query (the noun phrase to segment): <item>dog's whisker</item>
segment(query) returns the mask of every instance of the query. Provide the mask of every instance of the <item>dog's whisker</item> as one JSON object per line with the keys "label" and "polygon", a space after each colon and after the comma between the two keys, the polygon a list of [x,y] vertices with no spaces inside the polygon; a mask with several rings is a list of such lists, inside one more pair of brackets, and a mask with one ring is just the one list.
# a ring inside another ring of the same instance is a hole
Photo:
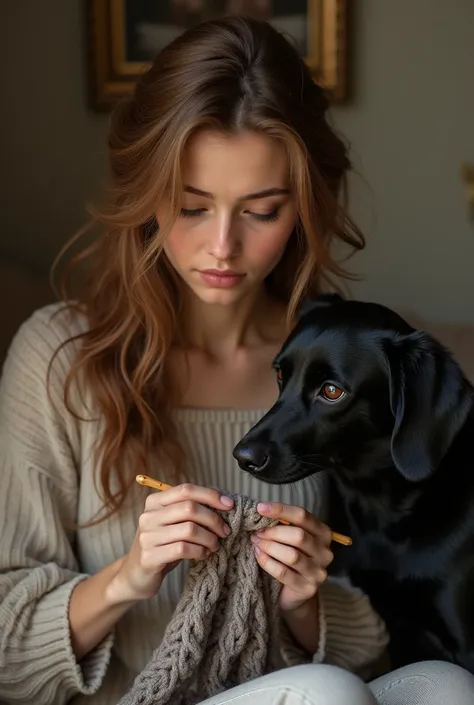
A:
{"label": "dog's whisker", "polygon": [[325,455],[321,454],[307,454],[303,455],[298,455],[298,460],[304,460],[308,459],[313,460],[325,460],[329,459]]}
{"label": "dog's whisker", "polygon": [[318,463],[306,461],[301,461],[303,462],[298,462],[298,465],[304,469],[317,470],[324,470],[328,469],[328,466],[324,466]]}

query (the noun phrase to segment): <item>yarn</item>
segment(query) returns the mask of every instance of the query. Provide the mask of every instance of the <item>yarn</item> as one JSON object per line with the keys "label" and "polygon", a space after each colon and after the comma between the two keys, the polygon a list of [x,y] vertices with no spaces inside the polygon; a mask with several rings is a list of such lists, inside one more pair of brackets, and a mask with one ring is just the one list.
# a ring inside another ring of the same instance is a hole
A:
{"label": "yarn", "polygon": [[220,549],[203,561],[191,561],[182,595],[160,645],[154,652],[149,662],[120,701],[118,705],[194,705],[227,689],[283,667],[280,645],[280,622],[277,605],[280,584],[259,567],[250,540],[250,533],[278,523],[258,514],[255,500],[239,495],[230,495],[234,500],[234,508],[227,512],[218,512],[230,526],[232,534],[221,540]]}

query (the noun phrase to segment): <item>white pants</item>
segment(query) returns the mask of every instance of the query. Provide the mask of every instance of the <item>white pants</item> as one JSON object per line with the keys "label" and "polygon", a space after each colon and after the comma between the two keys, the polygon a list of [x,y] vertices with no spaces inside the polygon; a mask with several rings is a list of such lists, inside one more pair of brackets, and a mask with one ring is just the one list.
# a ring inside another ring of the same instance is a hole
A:
{"label": "white pants", "polygon": [[381,677],[367,685],[355,675],[336,667],[327,665],[303,665],[281,670],[234,688],[204,701],[201,705],[474,705],[474,676],[455,665],[437,661],[429,661],[408,666]]}

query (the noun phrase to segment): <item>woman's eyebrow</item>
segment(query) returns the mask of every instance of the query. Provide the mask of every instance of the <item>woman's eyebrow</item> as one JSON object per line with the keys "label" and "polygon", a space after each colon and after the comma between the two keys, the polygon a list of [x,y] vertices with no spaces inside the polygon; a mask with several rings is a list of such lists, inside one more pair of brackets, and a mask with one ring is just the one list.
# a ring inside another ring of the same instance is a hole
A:
{"label": "woman's eyebrow", "polygon": [[[239,198],[240,201],[251,200],[255,200],[278,195],[286,195],[290,194],[290,189],[276,187],[272,187],[258,192],[247,194]],[[185,192],[211,199],[215,198],[213,194],[209,192],[198,189],[190,185],[185,185],[184,190]]]}

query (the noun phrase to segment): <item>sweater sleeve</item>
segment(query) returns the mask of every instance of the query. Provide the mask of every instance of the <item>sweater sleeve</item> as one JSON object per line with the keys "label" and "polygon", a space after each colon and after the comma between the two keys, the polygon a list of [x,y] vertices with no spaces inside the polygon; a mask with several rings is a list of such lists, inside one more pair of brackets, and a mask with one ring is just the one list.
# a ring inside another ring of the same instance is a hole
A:
{"label": "sweater sleeve", "polygon": [[54,351],[67,336],[58,319],[50,319],[55,307],[48,307],[35,313],[18,331],[9,350],[0,385],[0,573],[0,699],[13,704],[61,705],[77,694],[92,694],[98,690],[106,672],[112,648],[112,634],[77,664],[71,645],[68,617],[69,600],[75,586],[88,576],[81,572],[73,549],[73,532],[66,528],[76,520],[79,476],[80,432],[77,420],[65,410],[63,400],[64,378],[72,356],[65,349],[56,359],[51,372],[50,397],[47,388],[47,373]]}
{"label": "sweater sleeve", "polygon": [[360,589],[353,586],[348,580],[334,577],[329,577],[319,590],[320,626],[320,645],[318,651],[313,658],[313,662],[322,662],[342,667],[356,673],[375,663],[385,651],[389,640],[388,633],[382,619],[374,610],[369,599]]}
{"label": "sweater sleeve", "polygon": [[369,598],[359,589],[353,586],[345,579],[330,577],[319,589],[319,646],[317,652],[311,657],[297,644],[286,626],[282,622],[282,657],[286,666],[292,666],[303,662],[310,663],[325,663],[341,667],[356,673],[370,675],[371,669],[386,650],[389,639],[384,622],[372,608]]}

